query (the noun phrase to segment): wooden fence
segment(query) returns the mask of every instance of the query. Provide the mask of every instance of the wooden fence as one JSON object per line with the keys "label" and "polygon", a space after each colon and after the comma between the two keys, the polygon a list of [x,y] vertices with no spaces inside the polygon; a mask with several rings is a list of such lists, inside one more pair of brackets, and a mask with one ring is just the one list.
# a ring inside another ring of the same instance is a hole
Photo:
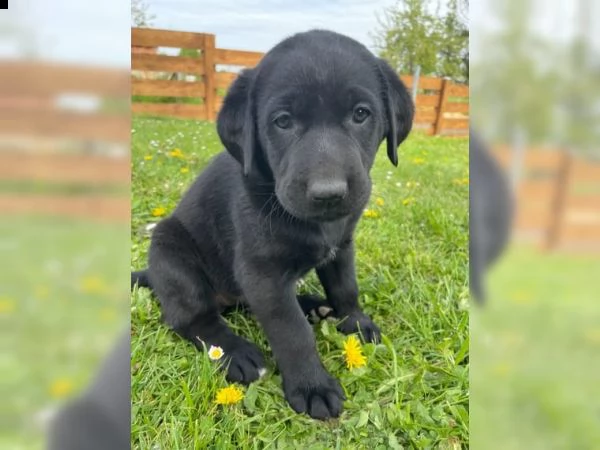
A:
{"label": "wooden fence", "polygon": [[[586,160],[564,151],[534,148],[529,148],[524,155],[522,178],[516,187],[517,211],[514,226],[515,238],[536,243],[549,250],[567,250],[593,252],[600,252],[600,162]],[[494,152],[500,164],[508,170],[511,166],[513,155],[507,147],[497,147]]]}
{"label": "wooden fence", "polygon": [[[221,106],[226,90],[236,77],[240,68],[256,66],[264,53],[216,48],[215,35],[208,34],[140,28],[132,28],[132,111],[139,114],[214,121]],[[456,84],[448,80],[421,76],[417,87],[415,128],[432,135],[467,136],[469,123],[468,86]],[[198,57],[178,56],[181,49],[197,51]],[[412,91],[413,76],[400,76]],[[160,48],[175,48],[175,55],[168,54]],[[169,97],[174,99],[170,102],[161,101]],[[190,99],[197,100],[193,104]]]}
{"label": "wooden fence", "polygon": [[[415,102],[416,109],[414,127],[429,135],[464,136],[468,135],[469,123],[469,86],[461,85],[445,79],[430,77],[419,77]],[[411,91],[413,86],[413,76],[400,75],[402,80]]]}
{"label": "wooden fence", "polygon": [[[0,136],[0,210],[4,215],[21,214],[73,216],[89,219],[128,222],[130,215],[129,189],[130,169],[128,145],[130,136],[129,111],[127,100],[130,96],[129,75],[128,70],[114,70],[14,60],[0,63]],[[116,106],[120,98],[121,108]]]}

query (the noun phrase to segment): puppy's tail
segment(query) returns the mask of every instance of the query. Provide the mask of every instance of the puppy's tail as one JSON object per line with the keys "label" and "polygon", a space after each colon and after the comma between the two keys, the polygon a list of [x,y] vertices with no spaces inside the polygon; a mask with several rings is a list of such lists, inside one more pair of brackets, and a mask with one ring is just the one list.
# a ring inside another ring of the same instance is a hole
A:
{"label": "puppy's tail", "polygon": [[149,270],[145,269],[140,271],[135,271],[131,273],[131,289],[133,289],[136,284],[140,287],[144,287],[146,288],[153,289],[148,275],[148,271]]}

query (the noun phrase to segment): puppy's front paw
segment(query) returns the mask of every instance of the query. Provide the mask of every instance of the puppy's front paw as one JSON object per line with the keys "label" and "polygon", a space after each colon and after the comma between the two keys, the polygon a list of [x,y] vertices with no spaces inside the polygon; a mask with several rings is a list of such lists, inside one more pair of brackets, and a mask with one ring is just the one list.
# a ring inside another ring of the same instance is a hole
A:
{"label": "puppy's front paw", "polygon": [[325,420],[338,417],[343,409],[343,402],[346,398],[338,381],[327,373],[324,369],[320,369],[313,375],[309,377],[302,375],[296,375],[291,379],[284,379],[284,385],[283,387],[286,399],[292,408],[299,413],[306,413],[314,419]]}
{"label": "puppy's front paw", "polygon": [[374,323],[369,316],[368,316],[361,311],[356,311],[347,315],[338,326],[338,330],[346,335],[356,333],[360,333],[361,338],[366,342],[370,342],[377,343],[381,341],[381,333],[378,327]]}
{"label": "puppy's front paw", "polygon": [[226,371],[226,379],[230,382],[236,382],[247,385],[261,377],[265,372],[265,361],[262,353],[257,346],[250,342],[236,336],[235,342],[228,342],[224,348],[225,352],[223,366]]}

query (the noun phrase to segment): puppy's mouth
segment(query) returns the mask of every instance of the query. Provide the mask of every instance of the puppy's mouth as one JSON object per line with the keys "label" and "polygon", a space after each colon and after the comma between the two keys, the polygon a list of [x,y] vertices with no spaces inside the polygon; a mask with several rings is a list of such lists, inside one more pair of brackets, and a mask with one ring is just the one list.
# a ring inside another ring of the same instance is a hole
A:
{"label": "puppy's mouth", "polygon": [[328,222],[338,220],[351,215],[356,211],[356,206],[363,203],[361,202],[354,202],[346,201],[333,205],[323,205],[318,207],[310,206],[305,207],[304,205],[300,207],[297,206],[284,195],[280,195],[276,194],[280,204],[287,213],[300,220],[316,222]]}

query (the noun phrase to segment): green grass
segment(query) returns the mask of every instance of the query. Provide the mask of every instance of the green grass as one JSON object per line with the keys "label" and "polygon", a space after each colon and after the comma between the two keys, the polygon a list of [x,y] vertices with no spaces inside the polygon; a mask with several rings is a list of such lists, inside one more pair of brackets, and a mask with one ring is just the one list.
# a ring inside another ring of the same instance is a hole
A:
{"label": "green grass", "polygon": [[[269,374],[246,389],[242,403],[225,407],[214,405],[215,392],[228,384],[205,355],[161,325],[159,306],[144,289],[132,294],[132,446],[139,449],[252,449],[256,448],[309,449],[468,448],[468,261],[468,186],[460,183],[468,174],[468,142],[464,139],[431,138],[415,134],[400,149],[400,166],[395,170],[381,150],[372,173],[374,190],[370,207],[378,217],[362,219],[356,234],[357,268],[361,304],[386,334],[383,344],[363,346],[368,365],[353,371],[346,370],[342,356],[343,338],[329,322],[314,326],[319,352],[328,370],[340,380],[348,398],[341,418],[324,423],[294,413],[285,401],[266,338],[253,318],[237,312],[228,317],[229,324],[241,335],[258,344],[267,357]],[[145,267],[149,238],[145,226],[158,220],[151,213],[156,207],[171,211],[194,178],[221,148],[213,123],[136,118],[133,123],[132,160],[133,181],[132,212],[132,268]],[[302,289],[311,292],[321,292],[312,274]],[[181,149],[182,158],[168,156],[175,149]]]}
{"label": "green grass", "polygon": [[44,415],[60,407],[65,401],[87,387],[102,360],[114,344],[117,333],[122,331],[126,325],[128,316],[128,260],[126,251],[128,244],[128,226],[104,224],[62,218],[40,217],[16,217],[8,215],[0,223],[0,245],[3,261],[0,279],[0,381],[0,449],[44,449]]}
{"label": "green grass", "polygon": [[600,310],[598,306],[598,275],[600,271],[600,258],[596,255],[545,254],[529,249],[516,247],[507,253],[490,275],[490,303],[484,311],[476,310],[471,313],[471,442],[474,448],[495,450],[526,449],[534,450],[563,449],[597,449],[600,442],[599,412],[600,384],[597,377],[600,372]]}

